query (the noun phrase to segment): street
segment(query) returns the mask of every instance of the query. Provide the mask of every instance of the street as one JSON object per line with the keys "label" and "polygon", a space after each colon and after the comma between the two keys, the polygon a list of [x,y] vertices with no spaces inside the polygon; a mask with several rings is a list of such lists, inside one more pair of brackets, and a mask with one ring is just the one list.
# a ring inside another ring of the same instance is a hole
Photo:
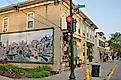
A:
{"label": "street", "polygon": [[110,80],[121,80],[121,60],[118,64],[118,65],[115,71]]}

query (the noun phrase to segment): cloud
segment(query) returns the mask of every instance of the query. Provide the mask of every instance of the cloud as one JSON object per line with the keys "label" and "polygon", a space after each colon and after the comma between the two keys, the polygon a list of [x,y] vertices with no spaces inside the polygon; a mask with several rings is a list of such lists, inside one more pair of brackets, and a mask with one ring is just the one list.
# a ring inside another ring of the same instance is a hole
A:
{"label": "cloud", "polygon": [[19,33],[5,34],[1,35],[1,39],[2,43],[6,45],[7,40],[8,40],[10,45],[12,42],[17,42],[18,43],[22,40],[26,41],[27,39],[27,43],[29,43],[33,40],[40,40],[42,37],[47,36],[52,36],[53,34],[53,33],[52,29],[49,29],[45,30],[33,31],[27,32]]}

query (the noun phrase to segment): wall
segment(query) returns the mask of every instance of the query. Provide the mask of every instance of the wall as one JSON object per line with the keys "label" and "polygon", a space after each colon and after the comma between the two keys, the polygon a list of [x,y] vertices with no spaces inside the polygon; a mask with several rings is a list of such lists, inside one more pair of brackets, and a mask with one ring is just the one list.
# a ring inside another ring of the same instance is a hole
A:
{"label": "wall", "polygon": [[[2,26],[3,22],[3,18],[6,17],[10,18],[9,19],[9,24],[8,31],[6,32],[11,32],[22,31],[31,30],[40,29],[54,27],[54,47],[53,45],[54,49],[54,63],[56,63],[52,65],[56,66],[60,64],[61,55],[60,51],[61,52],[60,48],[61,44],[60,41],[61,43],[60,37],[61,33],[60,32],[60,12],[59,14],[60,10],[60,5],[57,7],[53,5],[55,4],[49,4],[47,5],[38,6],[34,7],[30,7],[29,9],[25,9],[21,11],[17,12],[16,11],[9,13],[0,15],[0,33],[3,33],[2,29],[3,25]],[[33,12],[37,14],[34,14],[36,21],[35,19],[35,24],[33,29],[27,29],[27,16],[26,14],[30,12]],[[47,18],[47,20],[46,20],[41,17]],[[55,24],[50,23],[53,22]],[[51,22],[49,22],[50,20]],[[25,64],[24,65],[25,67]]]}

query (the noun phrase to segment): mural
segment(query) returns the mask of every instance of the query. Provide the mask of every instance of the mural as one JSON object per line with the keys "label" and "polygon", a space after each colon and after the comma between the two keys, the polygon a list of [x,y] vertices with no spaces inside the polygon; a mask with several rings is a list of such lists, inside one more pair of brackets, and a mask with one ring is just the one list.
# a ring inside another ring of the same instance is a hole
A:
{"label": "mural", "polygon": [[1,35],[0,52],[0,59],[4,60],[13,61],[28,62],[26,61],[31,62],[52,62],[53,60],[53,29],[48,29],[46,30],[33,31],[18,33],[3,34]]}

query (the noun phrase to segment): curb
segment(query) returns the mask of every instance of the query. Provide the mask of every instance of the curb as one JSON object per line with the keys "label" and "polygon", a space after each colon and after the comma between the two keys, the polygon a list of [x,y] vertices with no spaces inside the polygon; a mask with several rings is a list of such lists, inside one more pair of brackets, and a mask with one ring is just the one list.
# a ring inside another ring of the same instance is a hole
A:
{"label": "curb", "polygon": [[115,71],[118,65],[117,62],[115,65],[106,77],[106,79],[104,80],[109,80]]}

